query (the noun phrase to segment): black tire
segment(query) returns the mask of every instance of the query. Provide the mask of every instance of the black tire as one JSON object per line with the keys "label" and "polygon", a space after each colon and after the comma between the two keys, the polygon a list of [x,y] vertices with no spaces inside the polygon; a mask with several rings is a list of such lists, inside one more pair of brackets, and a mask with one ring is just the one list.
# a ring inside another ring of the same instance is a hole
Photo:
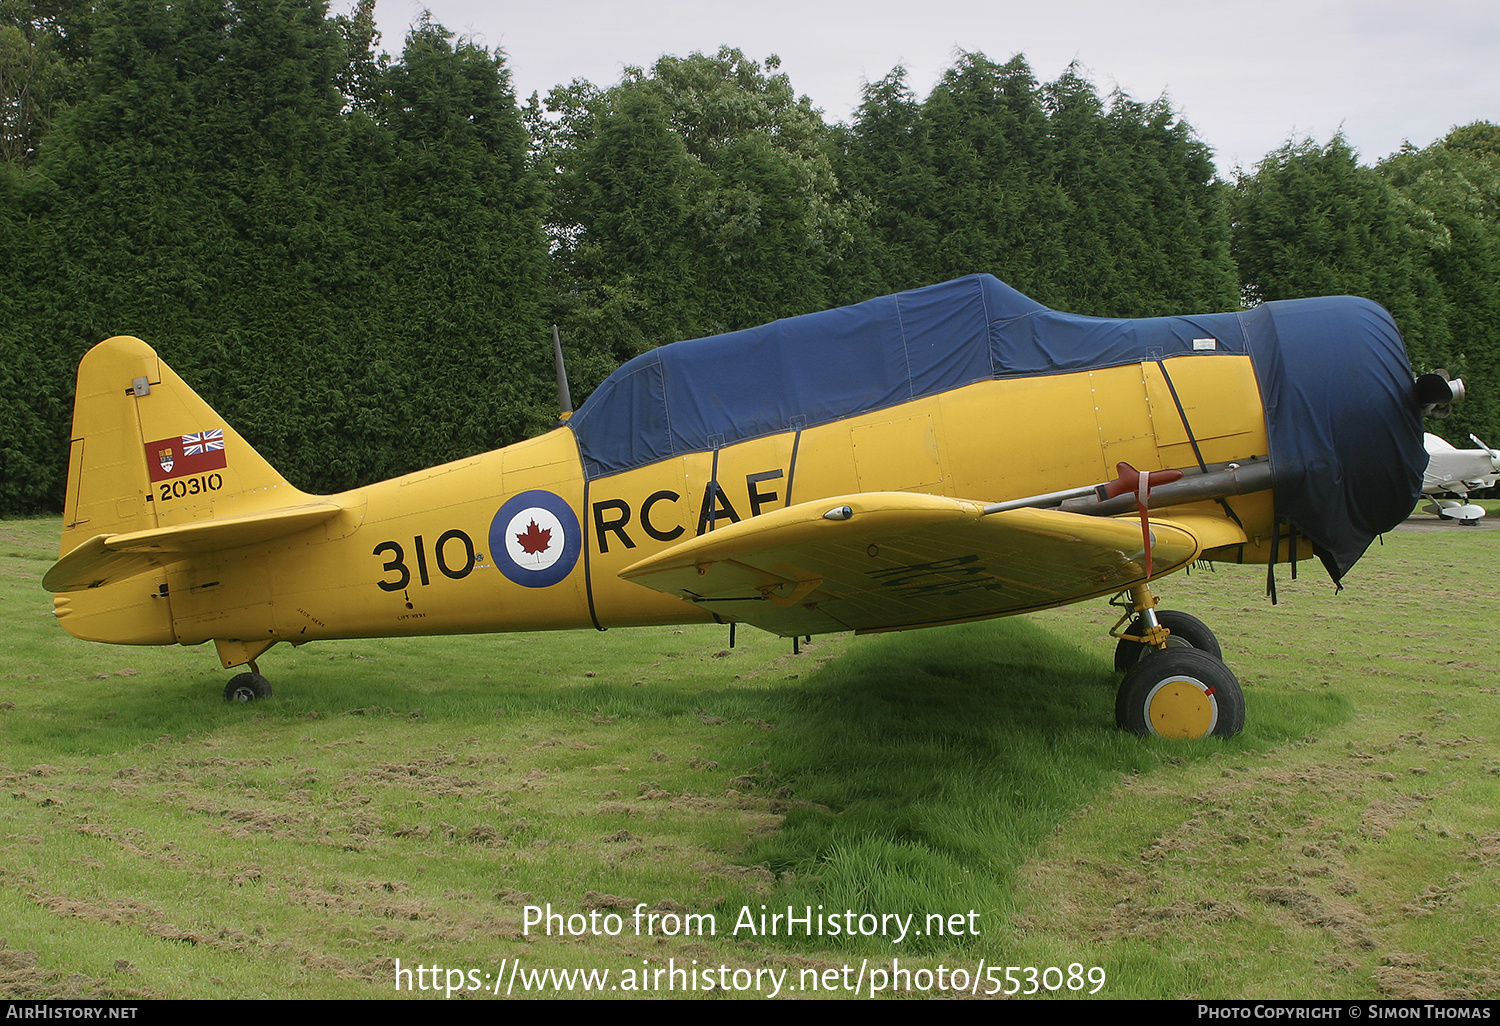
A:
{"label": "black tire", "polygon": [[[1193,648],[1222,659],[1221,647],[1212,631],[1199,619],[1189,614],[1174,610],[1159,610],[1156,615],[1159,623],[1170,631],[1167,643],[1170,648]],[[1148,652],[1153,651],[1150,647],[1141,643],[1122,638],[1117,644],[1115,655],[1115,667],[1117,672],[1127,672]],[[1142,617],[1137,617],[1130,625],[1128,632],[1139,636],[1146,628]]]}
{"label": "black tire", "polygon": [[265,677],[253,672],[243,672],[230,679],[224,690],[225,701],[247,702],[272,697],[272,686]]}
{"label": "black tire", "polygon": [[1116,704],[1117,725],[1138,735],[1188,739],[1208,736],[1231,737],[1243,728],[1245,716],[1243,694],[1237,678],[1220,659],[1201,650],[1182,647],[1151,652],[1130,669],[1118,688]]}

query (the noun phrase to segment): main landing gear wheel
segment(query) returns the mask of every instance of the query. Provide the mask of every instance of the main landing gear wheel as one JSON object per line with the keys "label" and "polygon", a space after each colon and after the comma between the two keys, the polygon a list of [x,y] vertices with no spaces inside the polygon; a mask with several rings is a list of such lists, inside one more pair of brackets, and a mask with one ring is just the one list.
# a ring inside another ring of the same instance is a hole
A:
{"label": "main landing gear wheel", "polygon": [[1116,702],[1117,723],[1122,728],[1142,736],[1154,735],[1174,739],[1194,739],[1208,736],[1231,737],[1243,728],[1245,715],[1243,695],[1236,677],[1219,658],[1199,649],[1181,647],[1152,651],[1131,668],[1119,686]]}
{"label": "main landing gear wheel", "polygon": [[[1159,623],[1170,631],[1166,642],[1169,648],[1197,649],[1220,659],[1222,655],[1221,647],[1212,631],[1199,619],[1189,614],[1173,610],[1160,610],[1155,613]],[[1126,672],[1138,663],[1147,653],[1153,651],[1148,645],[1122,637],[1117,644],[1115,655],[1115,667],[1117,672]],[[1137,617],[1130,625],[1128,633],[1139,636],[1147,629],[1143,617]]]}
{"label": "main landing gear wheel", "polygon": [[232,677],[225,688],[224,697],[226,701],[247,702],[272,697],[272,688],[270,682],[258,673],[244,672]]}

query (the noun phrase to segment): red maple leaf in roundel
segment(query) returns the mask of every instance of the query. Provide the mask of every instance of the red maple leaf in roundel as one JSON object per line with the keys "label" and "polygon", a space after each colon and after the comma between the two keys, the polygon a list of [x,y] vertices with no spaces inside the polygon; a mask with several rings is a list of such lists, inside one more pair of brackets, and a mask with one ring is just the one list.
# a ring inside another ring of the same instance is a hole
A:
{"label": "red maple leaf in roundel", "polygon": [[523,551],[527,554],[535,554],[543,552],[550,547],[551,529],[540,529],[533,518],[530,523],[527,531],[515,536]]}

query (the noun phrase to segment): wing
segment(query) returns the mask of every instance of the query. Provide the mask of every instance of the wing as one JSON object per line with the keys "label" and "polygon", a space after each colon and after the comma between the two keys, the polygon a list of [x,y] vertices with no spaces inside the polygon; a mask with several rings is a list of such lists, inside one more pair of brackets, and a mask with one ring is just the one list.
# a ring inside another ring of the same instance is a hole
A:
{"label": "wing", "polygon": [[[1018,509],[985,516],[983,503],[914,493],[876,492],[819,500],[764,514],[686,541],[628,567],[619,576],[704,606],[722,619],[746,622],[784,636],[848,630],[882,631],[1009,615],[1118,592],[1144,579],[1140,520],[1095,517],[1049,509]],[[1180,569],[1209,547],[1245,541],[1244,534],[1224,516],[1201,512],[1171,518],[1152,518],[1156,575]]]}

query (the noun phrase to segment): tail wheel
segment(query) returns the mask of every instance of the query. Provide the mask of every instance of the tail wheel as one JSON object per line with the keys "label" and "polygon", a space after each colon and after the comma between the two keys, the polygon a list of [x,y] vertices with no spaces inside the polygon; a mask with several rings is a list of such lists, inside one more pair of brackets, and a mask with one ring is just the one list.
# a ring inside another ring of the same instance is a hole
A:
{"label": "tail wheel", "polygon": [[[1173,610],[1159,610],[1156,614],[1159,623],[1170,631],[1167,641],[1169,648],[1197,649],[1222,660],[1221,647],[1212,631],[1199,619],[1189,614]],[[1122,637],[1118,642],[1115,654],[1115,667],[1117,672],[1127,672],[1149,652],[1153,651],[1149,646]],[[1128,633],[1140,636],[1146,628],[1143,618],[1138,616],[1130,625]]]}
{"label": "tail wheel", "polygon": [[1243,693],[1235,676],[1219,658],[1197,649],[1181,647],[1150,652],[1128,671],[1117,692],[1116,711],[1118,726],[1141,736],[1152,735],[1176,739],[1192,739],[1210,736],[1231,737],[1243,728],[1245,715]]}
{"label": "tail wheel", "polygon": [[244,672],[232,677],[225,688],[224,697],[226,701],[247,702],[272,697],[272,688],[270,682],[258,673]]}

